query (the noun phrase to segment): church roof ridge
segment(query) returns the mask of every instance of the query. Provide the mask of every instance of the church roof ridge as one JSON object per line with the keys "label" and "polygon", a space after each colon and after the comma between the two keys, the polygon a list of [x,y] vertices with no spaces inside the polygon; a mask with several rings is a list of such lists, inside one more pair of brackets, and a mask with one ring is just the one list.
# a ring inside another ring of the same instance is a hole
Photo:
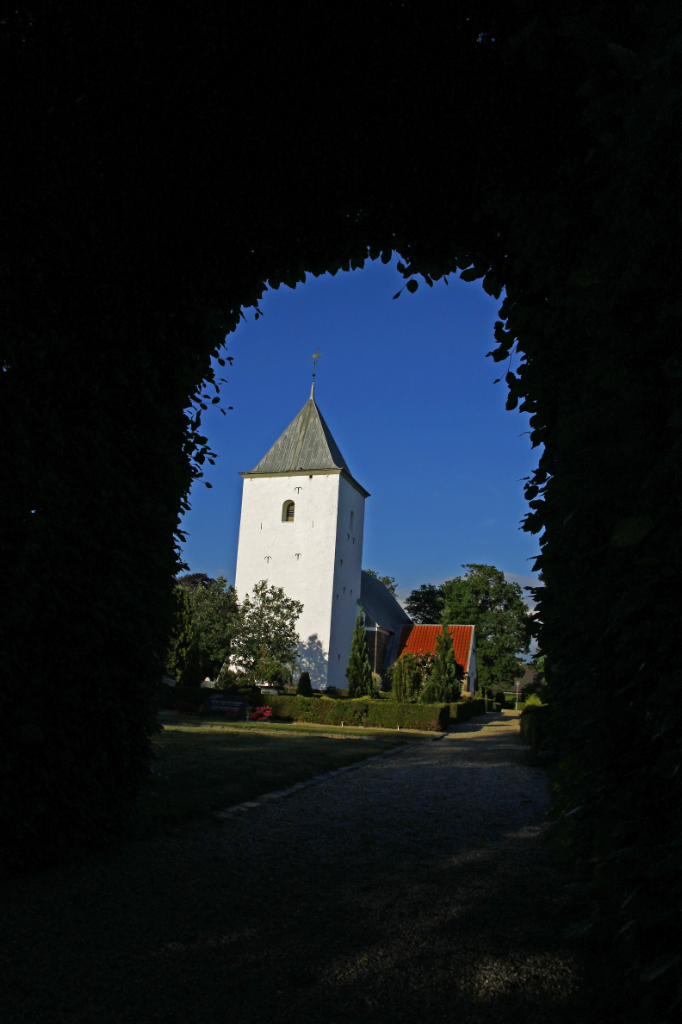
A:
{"label": "church roof ridge", "polygon": [[311,396],[304,406],[278,439],[256,466],[248,475],[266,475],[293,472],[336,470],[352,475],[314,399],[314,393],[311,389]]}

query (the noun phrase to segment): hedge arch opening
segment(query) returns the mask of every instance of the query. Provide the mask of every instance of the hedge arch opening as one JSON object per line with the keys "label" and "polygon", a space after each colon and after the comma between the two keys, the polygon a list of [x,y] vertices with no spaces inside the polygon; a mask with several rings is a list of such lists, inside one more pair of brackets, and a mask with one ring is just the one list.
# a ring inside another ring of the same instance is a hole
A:
{"label": "hedge arch opening", "polygon": [[[569,844],[577,860],[590,865],[598,835],[613,852],[596,865],[614,880],[601,919],[620,950],[632,891],[671,927],[636,926],[652,961],[674,962],[667,858],[679,836],[680,774],[665,776],[682,734],[676,643],[679,621],[681,382],[677,309],[679,108],[678,5],[591,5],[571,18],[538,2],[454,4],[431,20],[416,3],[386,1],[378,47],[375,8],[268,8],[266,34],[253,6],[209,5],[201,16],[162,25],[142,11],[133,39],[124,13],[96,10],[84,25],[46,4],[30,17],[14,9],[5,27],[10,100],[6,139],[17,161],[2,195],[4,232],[2,387],[8,487],[2,509],[6,604],[2,614],[3,750],[12,781],[3,787],[4,863],[22,867],[53,861],[121,826],[148,768],[163,650],[175,616],[172,581],[180,566],[175,541],[191,483],[212,458],[200,422],[222,384],[210,367],[246,307],[256,309],[265,287],[295,286],[309,274],[361,268],[365,260],[400,254],[406,294],[454,272],[498,297],[505,288],[494,352],[509,387],[509,408],[523,402],[545,455],[526,489],[531,511],[525,526],[541,535],[541,643],[552,664],[553,739],[567,766],[557,796],[562,810],[576,809]],[[672,1001],[673,968],[656,976],[655,1013]],[[626,845],[647,853],[614,867]],[[111,68],[127,69],[112,91]]]}

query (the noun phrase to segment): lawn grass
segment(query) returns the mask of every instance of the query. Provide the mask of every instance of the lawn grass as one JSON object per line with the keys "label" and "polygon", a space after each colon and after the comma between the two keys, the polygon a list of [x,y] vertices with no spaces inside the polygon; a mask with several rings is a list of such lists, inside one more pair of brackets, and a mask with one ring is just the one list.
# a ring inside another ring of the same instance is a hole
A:
{"label": "lawn grass", "polygon": [[390,730],[379,727],[372,728],[363,726],[339,726],[324,724],[297,722],[261,721],[232,721],[228,722],[198,715],[186,715],[172,711],[162,711],[159,716],[162,725],[166,728],[178,728],[196,731],[208,730],[257,731],[269,733],[279,732],[288,733],[296,732],[327,736],[342,739],[354,737],[365,739],[376,737],[385,738],[390,737],[390,742],[395,743],[395,738],[398,733],[409,737],[410,741],[419,739],[434,740],[434,731],[427,731],[402,729]]}
{"label": "lawn grass", "polygon": [[300,728],[252,723],[232,723],[227,727],[204,722],[168,725],[154,739],[155,762],[152,775],[140,791],[129,827],[131,834],[137,837],[147,837],[190,818],[205,817],[213,812],[295,784],[315,776],[389,750],[404,742],[397,732],[358,729],[353,731],[372,735],[353,736],[350,729],[339,730],[341,743],[336,736],[313,731],[316,727]]}

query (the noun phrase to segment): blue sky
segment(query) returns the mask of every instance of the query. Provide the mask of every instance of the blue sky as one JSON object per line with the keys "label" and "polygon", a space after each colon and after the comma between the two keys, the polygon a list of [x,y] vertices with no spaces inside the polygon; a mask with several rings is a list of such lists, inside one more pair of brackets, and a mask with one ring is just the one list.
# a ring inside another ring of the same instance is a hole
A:
{"label": "blue sky", "polygon": [[264,316],[256,321],[252,309],[227,341],[226,354],[235,357],[232,367],[218,374],[229,379],[222,393],[223,404],[234,408],[223,417],[215,408],[204,414],[203,428],[219,458],[205,473],[213,489],[196,482],[182,528],[189,533],[182,552],[192,571],[225,575],[234,582],[242,482],[238,472],[253,468],[303,406],[310,394],[313,351],[321,349],[316,382],[316,401],[354,476],[371,494],[366,504],[363,566],[397,578],[401,598],[423,582],[438,582],[459,574],[463,562],[491,563],[523,584],[535,582],[532,567],[539,541],[518,528],[526,510],[522,481],[535,467],[539,454],[530,447],[528,415],[505,410],[506,384],[492,382],[506,369],[485,356],[494,346],[493,327],[501,301],[486,296],[478,282],[469,285],[451,276],[449,286],[437,281],[431,290],[422,282],[416,295],[404,291],[395,302],[392,297],[404,283],[394,266],[377,261],[355,272],[308,279],[305,285],[266,292],[260,306]]}

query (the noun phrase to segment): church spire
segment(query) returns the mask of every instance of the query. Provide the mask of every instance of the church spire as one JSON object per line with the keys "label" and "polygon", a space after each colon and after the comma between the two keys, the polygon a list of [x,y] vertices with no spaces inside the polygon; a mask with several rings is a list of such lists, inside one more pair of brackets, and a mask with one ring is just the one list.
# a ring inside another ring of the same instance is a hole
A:
{"label": "church spire", "polygon": [[251,473],[256,475],[288,472],[325,471],[343,470],[350,475],[350,471],[334,439],[315,402],[313,382],[309,399],[296,417]]}
{"label": "church spire", "polygon": [[314,394],[316,363],[320,354],[319,349],[313,355],[314,368],[310,397],[299,413],[252,471],[240,475],[247,477],[308,473],[342,473],[364,497],[370,496],[353,477],[316,403]]}

